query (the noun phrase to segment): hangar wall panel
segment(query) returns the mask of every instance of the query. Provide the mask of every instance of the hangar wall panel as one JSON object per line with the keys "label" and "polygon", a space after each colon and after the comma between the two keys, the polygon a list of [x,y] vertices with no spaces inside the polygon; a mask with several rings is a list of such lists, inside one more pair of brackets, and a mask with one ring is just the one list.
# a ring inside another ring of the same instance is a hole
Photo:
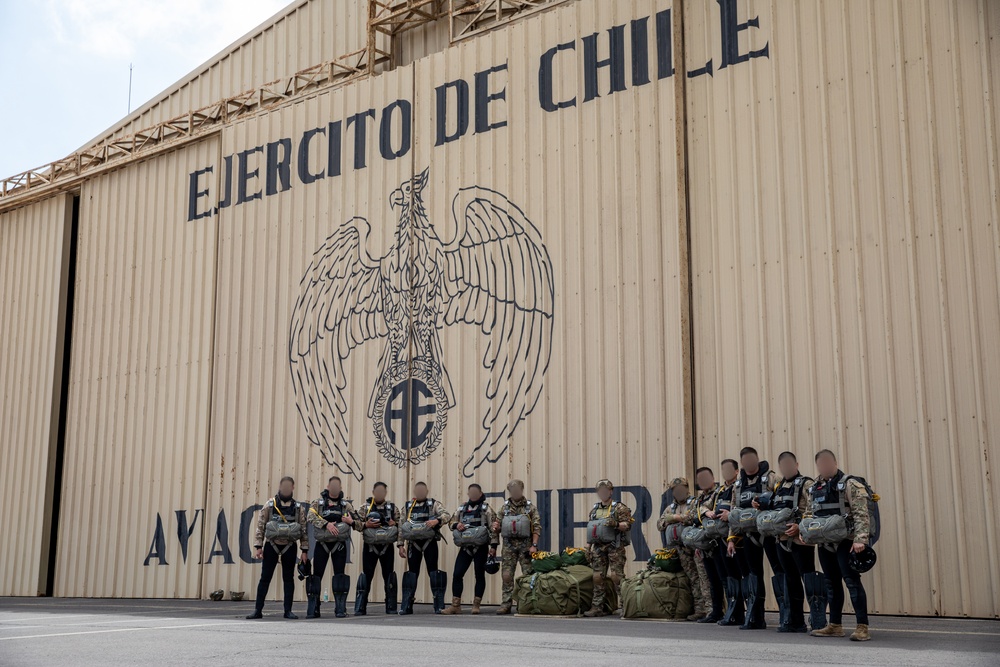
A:
{"label": "hangar wall panel", "polygon": [[[216,231],[214,217],[193,221],[187,219],[188,174],[218,158],[219,141],[214,139],[87,181],[81,195],[73,341],[55,594],[59,596],[106,597],[199,597],[201,532],[204,525]],[[184,554],[178,534],[184,532],[188,549]]]}
{"label": "hangar wall panel", "polygon": [[[688,63],[715,59],[716,75],[690,78],[688,85],[697,435],[697,463],[711,465],[751,444],[774,463],[785,448],[799,453],[803,472],[814,474],[813,453],[825,447],[837,452],[844,470],[867,477],[880,495],[884,527],[878,569],[866,578],[872,611],[887,613],[996,616],[999,579],[996,463],[1000,441],[1000,357],[996,344],[1000,323],[997,127],[997,45],[1000,6],[989,2],[891,1],[792,3],[751,1],[740,3],[738,21],[759,17],[759,27],[740,33],[739,54],[769,46],[769,55],[723,70],[717,3],[688,3]],[[976,508],[978,529],[970,531],[958,508]]]}
{"label": "hangar wall panel", "polygon": [[18,538],[4,540],[0,550],[0,560],[5,564],[0,575],[0,595],[36,595],[45,593],[48,567],[48,545],[52,519],[53,463],[56,444],[59,398],[61,390],[66,286],[71,231],[72,197],[59,196],[0,215],[0,453],[0,481],[7,497],[33,508],[40,508],[38,512],[8,511],[9,534]]}

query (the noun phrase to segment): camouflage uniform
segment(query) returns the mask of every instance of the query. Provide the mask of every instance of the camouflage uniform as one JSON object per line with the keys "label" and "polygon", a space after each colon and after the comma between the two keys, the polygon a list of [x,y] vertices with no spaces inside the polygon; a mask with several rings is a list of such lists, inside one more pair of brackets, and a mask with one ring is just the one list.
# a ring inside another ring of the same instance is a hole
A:
{"label": "camouflage uniform", "polygon": [[[265,532],[266,524],[270,521],[275,510],[275,498],[270,498],[259,512],[256,525],[254,546],[257,550],[263,548],[265,543]],[[309,551],[308,536],[306,529],[307,511],[305,504],[296,502],[296,521],[302,526],[302,536],[299,540],[301,551]],[[278,547],[283,547],[289,544],[289,540],[278,538],[267,541]]]}
{"label": "camouflage uniform", "polygon": [[[690,583],[694,606],[694,612],[692,616],[703,617],[707,612],[707,608],[710,603],[711,596],[707,574],[702,560],[696,557],[695,550],[685,546],[677,546],[678,556],[684,571]],[[663,512],[657,523],[657,529],[662,532],[670,525],[678,522],[674,515],[682,515],[683,519],[679,522],[683,525],[693,525],[697,517],[698,504],[692,495],[681,501],[674,500]]]}
{"label": "camouflage uniform", "polygon": [[[594,592],[592,610],[602,610],[605,600],[604,578],[610,576],[620,599],[620,586],[623,579],[626,560],[626,547],[622,542],[622,538],[618,537],[614,542],[607,544],[592,544],[588,546],[588,559],[594,571]],[[590,521],[606,518],[607,525],[617,527],[622,522],[633,524],[631,509],[619,501],[610,500],[607,506],[601,502],[595,503],[590,514]]]}
{"label": "camouflage uniform", "polygon": [[[516,567],[520,562],[522,575],[531,574],[532,570],[530,548],[532,544],[532,538],[503,538],[501,561],[502,589],[502,606],[509,606],[512,600]],[[505,516],[527,515],[531,524],[531,531],[533,535],[540,535],[541,531],[540,516],[535,506],[525,496],[518,500],[508,499],[497,513],[497,520],[501,522]]]}

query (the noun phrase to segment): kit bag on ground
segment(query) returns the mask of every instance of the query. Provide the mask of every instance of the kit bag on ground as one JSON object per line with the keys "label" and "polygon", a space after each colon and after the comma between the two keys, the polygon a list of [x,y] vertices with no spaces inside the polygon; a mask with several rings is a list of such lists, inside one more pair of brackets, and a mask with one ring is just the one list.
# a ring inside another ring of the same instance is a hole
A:
{"label": "kit bag on ground", "polygon": [[670,549],[658,549],[649,560],[649,563],[656,569],[666,572],[676,573],[683,570],[677,551],[674,547]]}
{"label": "kit bag on ground", "polygon": [[668,572],[657,570],[645,570],[623,581],[621,587],[623,618],[649,618],[679,620],[686,620],[693,610],[693,600],[688,577],[682,572]]}
{"label": "kit bag on ground", "polygon": [[589,565],[589,561],[587,555],[587,551],[584,549],[572,547],[566,547],[561,554],[562,564],[564,566],[575,565]]}
{"label": "kit bag on ground", "polygon": [[531,555],[532,572],[537,573],[544,573],[551,572],[563,566],[561,555],[557,553],[538,551]]}
{"label": "kit bag on ground", "polygon": [[[515,597],[519,614],[557,615],[562,616],[580,615],[592,606],[594,586],[593,577],[594,571],[589,567],[582,565],[572,565],[544,573],[535,573],[519,577],[515,582]],[[604,581],[605,589],[605,600],[604,611],[611,614],[617,607],[617,596],[613,582],[607,576]]]}

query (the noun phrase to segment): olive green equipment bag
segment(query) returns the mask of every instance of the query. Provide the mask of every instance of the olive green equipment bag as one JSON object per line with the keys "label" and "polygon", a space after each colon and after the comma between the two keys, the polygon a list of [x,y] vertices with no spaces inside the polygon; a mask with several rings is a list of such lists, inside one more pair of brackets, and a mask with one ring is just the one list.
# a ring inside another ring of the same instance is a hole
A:
{"label": "olive green equipment bag", "polygon": [[677,551],[674,547],[670,549],[658,549],[648,561],[653,568],[661,571],[674,573],[682,571],[682,566]]}
{"label": "olive green equipment bag", "polygon": [[648,618],[678,620],[686,620],[693,610],[693,600],[687,576],[682,572],[667,572],[653,569],[643,571],[633,577],[627,578],[621,584],[623,618]]}
{"label": "olive green equipment bag", "polygon": [[551,572],[563,566],[561,555],[557,553],[538,551],[531,556],[532,571],[535,573],[544,573]]}
{"label": "olive green equipment bag", "polygon": [[[593,580],[594,571],[589,567],[582,565],[572,565],[544,573],[535,573],[517,578],[514,593],[518,614],[569,616],[581,615],[592,606],[594,585]],[[617,608],[618,602],[614,584],[609,578],[605,578],[605,599],[604,612],[611,614]]]}
{"label": "olive green equipment bag", "polygon": [[562,552],[561,557],[563,566],[578,565],[589,565],[589,562],[586,549],[571,547],[566,547]]}

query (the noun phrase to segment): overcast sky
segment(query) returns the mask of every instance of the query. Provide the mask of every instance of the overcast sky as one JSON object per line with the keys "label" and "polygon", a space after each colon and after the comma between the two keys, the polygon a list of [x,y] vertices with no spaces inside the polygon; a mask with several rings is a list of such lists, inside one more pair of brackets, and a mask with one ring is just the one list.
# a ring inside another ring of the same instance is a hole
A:
{"label": "overcast sky", "polygon": [[68,155],[128,114],[129,63],[134,63],[131,108],[136,109],[291,2],[291,0],[0,0],[0,66],[2,70],[2,96],[0,100],[0,179]]}

